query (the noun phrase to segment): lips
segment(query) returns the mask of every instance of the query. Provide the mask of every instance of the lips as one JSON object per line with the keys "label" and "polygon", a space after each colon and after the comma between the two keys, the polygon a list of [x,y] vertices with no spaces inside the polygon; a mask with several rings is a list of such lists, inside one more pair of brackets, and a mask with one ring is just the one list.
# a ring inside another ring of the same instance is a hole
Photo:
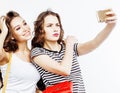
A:
{"label": "lips", "polygon": [[29,31],[25,33],[24,36],[26,36],[30,35],[30,32]]}
{"label": "lips", "polygon": [[58,37],[59,35],[60,34],[57,33],[53,34],[53,36]]}

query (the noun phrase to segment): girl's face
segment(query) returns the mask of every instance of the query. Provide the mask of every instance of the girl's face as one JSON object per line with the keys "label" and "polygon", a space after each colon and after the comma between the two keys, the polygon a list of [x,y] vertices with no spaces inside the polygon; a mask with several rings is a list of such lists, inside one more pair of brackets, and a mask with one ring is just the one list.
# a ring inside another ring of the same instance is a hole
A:
{"label": "girl's face", "polygon": [[31,37],[31,29],[30,28],[23,18],[19,17],[15,17],[11,22],[11,25],[10,23],[13,33],[12,31],[13,35],[13,39],[14,38],[19,42],[23,42],[29,40]]}
{"label": "girl's face", "polygon": [[44,22],[44,27],[43,28],[45,32],[45,40],[48,41],[54,41],[52,42],[56,41],[55,42],[59,39],[60,33],[60,29],[61,31],[59,22],[57,18],[58,17],[51,15],[49,15],[45,17]]}

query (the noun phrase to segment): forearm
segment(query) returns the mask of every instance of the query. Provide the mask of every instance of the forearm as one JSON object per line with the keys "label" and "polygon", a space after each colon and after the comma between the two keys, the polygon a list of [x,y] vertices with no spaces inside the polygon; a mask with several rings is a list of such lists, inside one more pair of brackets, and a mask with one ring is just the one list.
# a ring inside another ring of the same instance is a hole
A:
{"label": "forearm", "polygon": [[112,31],[115,25],[115,23],[113,24],[114,23],[110,24],[107,24],[103,30],[99,33],[98,34],[95,38],[89,41],[84,43],[85,44],[79,44],[78,47],[78,53],[79,55],[83,55],[88,53],[94,50],[107,38]]}
{"label": "forearm", "polygon": [[1,36],[1,33],[0,35],[0,39],[1,45],[0,46],[0,50],[3,49],[4,42],[5,40],[5,36]]}
{"label": "forearm", "polygon": [[72,65],[73,55],[73,44],[72,47],[66,47],[66,49],[64,57],[61,63],[61,64],[64,68],[69,76],[69,73],[70,75]]}
{"label": "forearm", "polygon": [[112,31],[115,25],[116,24],[107,24],[105,28],[93,39],[94,45],[95,46],[97,47],[98,46],[107,38]]}
{"label": "forearm", "polygon": [[5,51],[3,47],[4,45],[5,39],[7,34],[6,31],[2,31],[0,34],[0,44],[1,42],[0,49],[0,60],[2,60],[3,59],[5,55]]}
{"label": "forearm", "polygon": [[6,36],[7,35],[2,32],[0,35],[0,43],[1,41],[0,50],[0,55],[2,55],[4,51],[3,47],[4,45],[4,43]]}
{"label": "forearm", "polygon": [[0,29],[1,31],[0,36],[0,40],[1,44],[0,47],[0,54],[2,49],[3,49],[3,45],[8,32],[8,29],[5,22],[5,17],[3,16],[1,17],[0,18]]}

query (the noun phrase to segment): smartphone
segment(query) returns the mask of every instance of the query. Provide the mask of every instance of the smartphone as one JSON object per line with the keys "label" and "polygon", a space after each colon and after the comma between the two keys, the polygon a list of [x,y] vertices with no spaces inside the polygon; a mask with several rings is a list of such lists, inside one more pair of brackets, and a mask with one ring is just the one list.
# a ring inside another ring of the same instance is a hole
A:
{"label": "smartphone", "polygon": [[107,9],[105,10],[98,10],[97,12],[97,16],[98,22],[105,22],[105,20],[107,17],[106,12],[111,11],[111,9]]}

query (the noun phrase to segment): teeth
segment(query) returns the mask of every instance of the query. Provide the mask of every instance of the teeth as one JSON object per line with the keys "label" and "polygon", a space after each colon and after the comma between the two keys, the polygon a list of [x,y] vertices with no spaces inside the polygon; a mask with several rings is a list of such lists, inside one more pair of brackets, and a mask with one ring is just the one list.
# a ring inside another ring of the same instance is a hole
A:
{"label": "teeth", "polygon": [[29,34],[29,32],[26,32],[24,35],[24,36]]}

